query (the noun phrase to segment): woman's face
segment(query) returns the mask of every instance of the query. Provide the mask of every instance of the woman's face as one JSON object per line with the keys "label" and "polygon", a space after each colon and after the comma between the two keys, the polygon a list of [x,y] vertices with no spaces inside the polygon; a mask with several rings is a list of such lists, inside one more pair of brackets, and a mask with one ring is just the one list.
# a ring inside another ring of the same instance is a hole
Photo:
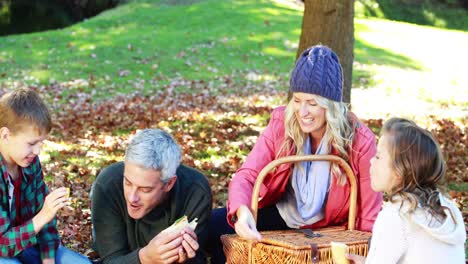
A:
{"label": "woman's face", "polygon": [[326,118],[325,116],[326,110],[317,104],[316,100],[317,96],[313,94],[297,92],[293,94],[293,107],[296,117],[303,132],[311,134],[314,139],[321,140],[325,132],[326,128]]}

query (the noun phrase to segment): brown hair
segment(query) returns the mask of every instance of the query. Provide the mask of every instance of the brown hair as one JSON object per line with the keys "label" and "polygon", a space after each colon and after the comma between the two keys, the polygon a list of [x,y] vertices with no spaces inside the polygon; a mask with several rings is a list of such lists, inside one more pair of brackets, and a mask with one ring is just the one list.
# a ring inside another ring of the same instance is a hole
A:
{"label": "brown hair", "polygon": [[30,89],[26,88],[20,88],[5,94],[0,99],[0,127],[7,127],[13,134],[24,128],[25,125],[34,125],[40,134],[46,134],[50,132],[52,127],[51,117],[49,111],[44,102],[37,93]]}
{"label": "brown hair", "polygon": [[410,204],[410,212],[414,211],[419,205],[430,212],[434,216],[438,219],[444,219],[446,215],[439,199],[439,192],[441,192],[446,170],[446,165],[442,154],[439,145],[430,132],[418,126],[412,121],[401,118],[392,118],[385,122],[382,132],[386,137],[389,148],[389,153],[392,160],[392,166],[395,172],[401,179],[400,183],[395,186],[388,194],[388,197],[392,202],[397,195]]}

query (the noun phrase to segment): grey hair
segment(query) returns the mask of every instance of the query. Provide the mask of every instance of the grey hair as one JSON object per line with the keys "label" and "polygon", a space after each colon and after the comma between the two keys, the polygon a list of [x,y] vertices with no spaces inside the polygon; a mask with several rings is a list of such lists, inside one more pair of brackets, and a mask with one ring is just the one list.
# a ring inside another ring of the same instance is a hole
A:
{"label": "grey hair", "polygon": [[167,182],[174,176],[181,161],[181,150],[179,146],[169,134],[159,129],[145,129],[136,133],[136,134],[129,144],[125,154],[125,161],[133,163],[147,169],[153,169],[159,171],[161,174],[161,182]]}

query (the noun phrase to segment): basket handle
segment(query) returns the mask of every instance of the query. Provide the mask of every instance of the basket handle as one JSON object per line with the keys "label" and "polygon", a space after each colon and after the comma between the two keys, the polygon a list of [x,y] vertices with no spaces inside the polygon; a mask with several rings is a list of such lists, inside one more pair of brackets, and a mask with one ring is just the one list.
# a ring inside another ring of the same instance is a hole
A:
{"label": "basket handle", "polygon": [[298,162],[303,161],[328,161],[337,163],[345,172],[349,180],[351,186],[350,199],[350,203],[348,219],[348,230],[354,230],[355,226],[356,211],[357,195],[357,187],[356,178],[351,168],[345,160],[337,156],[333,155],[297,155],[293,156],[288,156],[276,159],[272,161],[263,168],[256,179],[252,195],[251,206],[252,211],[255,222],[257,222],[258,203],[261,184],[268,173],[273,169],[279,165],[286,163]]}

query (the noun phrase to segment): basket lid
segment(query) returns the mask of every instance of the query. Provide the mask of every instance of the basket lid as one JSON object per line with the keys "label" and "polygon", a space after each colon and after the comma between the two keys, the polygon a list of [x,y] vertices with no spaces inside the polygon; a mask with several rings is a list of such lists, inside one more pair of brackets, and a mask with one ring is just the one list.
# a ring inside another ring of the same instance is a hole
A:
{"label": "basket lid", "polygon": [[314,231],[314,234],[318,234],[320,236],[312,237],[306,235],[300,230],[284,230],[282,231],[277,231],[263,232],[261,243],[279,246],[296,250],[303,249],[310,249],[310,245],[314,244],[319,248],[323,248],[330,247],[330,242],[341,242],[350,246],[358,244],[367,244],[372,234],[370,232],[366,232],[354,230],[330,231],[323,230]]}

